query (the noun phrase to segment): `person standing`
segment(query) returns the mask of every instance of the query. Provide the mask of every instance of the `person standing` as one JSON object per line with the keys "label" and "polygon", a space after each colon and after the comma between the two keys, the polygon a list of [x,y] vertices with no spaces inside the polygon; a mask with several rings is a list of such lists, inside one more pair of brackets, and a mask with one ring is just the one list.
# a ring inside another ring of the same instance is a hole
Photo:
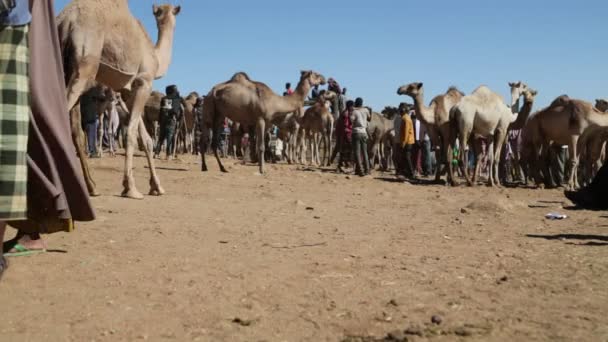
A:
{"label": "person standing", "polygon": [[409,108],[409,105],[405,103],[401,103],[399,107],[398,112],[394,115],[393,122],[394,132],[395,132],[393,140],[393,161],[395,168],[395,172],[396,176],[402,175],[403,171],[403,150],[401,144],[401,133],[403,122],[402,115],[408,112]]}
{"label": "person standing", "polygon": [[198,97],[193,108],[194,120],[194,139],[193,154],[197,155],[202,152],[203,140],[200,139],[203,137],[204,128],[203,111],[203,106],[204,98],[202,97]]}
{"label": "person standing", "polygon": [[177,86],[171,85],[166,88],[166,96],[161,99],[160,124],[160,131],[159,140],[155,152],[155,157],[158,158],[160,154],[163,144],[166,140],[166,158],[170,159],[172,155],[173,151],[174,135],[176,131],[178,123],[181,119],[183,110],[182,109],[181,98]]}
{"label": "person standing", "polygon": [[286,83],[285,88],[286,89],[284,93],[283,92],[283,96],[285,96],[293,94],[293,90],[291,88],[291,83]]}
{"label": "person standing", "polygon": [[415,144],[413,145],[412,156],[412,162],[414,169],[414,176],[422,174],[422,159],[421,136],[421,123],[419,119],[418,119],[414,110],[410,110],[410,115],[413,124],[415,136]]}
{"label": "person standing", "polygon": [[319,87],[319,85],[315,85],[311,91],[311,96],[310,94],[309,100],[314,101],[316,101],[320,94]]}
{"label": "person standing", "polygon": [[352,143],[352,123],[351,118],[354,108],[354,101],[348,101],[345,109],[340,116],[336,126],[336,138],[337,142],[331,162],[333,163],[333,161],[337,152],[340,154],[338,163],[337,172],[340,173],[344,173],[343,167],[346,167],[351,160],[350,152]]}
{"label": "person standing", "polygon": [[336,121],[338,117],[341,113],[345,109],[340,107],[340,95],[342,94],[342,90],[340,86],[336,80],[332,78],[328,78],[328,89],[326,90],[334,92],[337,96],[333,99],[331,106],[331,111],[333,116]]}
{"label": "person standing", "polygon": [[99,124],[99,115],[98,110],[99,108],[98,103],[104,100],[100,93],[100,87],[93,87],[83,94],[80,98],[80,102],[81,120],[82,128],[85,133],[87,142],[87,153],[90,159],[98,157],[97,144],[97,135]]}
{"label": "person standing", "polygon": [[420,122],[420,131],[422,156],[422,172],[423,176],[427,177],[431,175],[433,171],[432,168],[432,160],[431,143],[426,124]]}
{"label": "person standing", "polygon": [[5,258],[45,252],[46,244],[40,235],[63,231],[68,232],[74,230],[74,221],[93,221],[95,216],[70,134],[70,126],[61,54],[52,0],[34,0],[28,5],[28,0],[15,0],[12,7],[0,7],[0,86],[3,94],[12,93],[0,99],[0,123],[3,127],[0,133],[0,241],[4,240],[5,229],[8,224],[18,230],[15,237],[0,246],[0,279],[8,264]]}
{"label": "person standing", "polygon": [[414,148],[415,141],[415,134],[413,122],[409,112],[405,112],[402,116],[403,123],[401,126],[400,137],[401,143],[401,147],[403,150],[403,171],[402,175],[410,179],[414,179],[415,177],[414,169],[412,161],[412,152]]}
{"label": "person standing", "polygon": [[355,173],[359,176],[365,176],[370,174],[370,166],[368,152],[368,143],[367,145],[368,137],[367,130],[369,122],[371,119],[371,113],[369,109],[363,106],[363,98],[357,98],[354,104],[354,108],[351,115],[351,120],[353,129],[352,138],[352,143],[353,147],[352,150],[356,164]]}

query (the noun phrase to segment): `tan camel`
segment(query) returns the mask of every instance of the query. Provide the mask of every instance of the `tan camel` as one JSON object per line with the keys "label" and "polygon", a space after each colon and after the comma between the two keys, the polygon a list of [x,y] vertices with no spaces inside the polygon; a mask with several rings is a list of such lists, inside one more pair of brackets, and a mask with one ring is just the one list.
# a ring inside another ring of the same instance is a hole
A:
{"label": "tan camel", "polygon": [[[581,100],[571,99],[566,96],[559,96],[550,106],[535,113],[529,118],[522,133],[522,155],[531,165],[531,173],[539,187],[543,182],[541,172],[548,184],[552,185],[552,180],[548,179],[549,169],[547,163],[548,149],[553,144],[568,146],[570,160],[568,167],[570,176],[567,188],[573,190],[579,187],[578,180],[579,138],[585,131],[589,130],[585,136],[592,136],[596,133],[608,127],[608,114],[597,110],[591,103]],[[582,139],[582,145],[589,139]]]}
{"label": "tan camel", "polygon": [[464,94],[454,87],[449,88],[445,94],[437,96],[432,100],[429,107],[424,106],[424,96],[423,83],[416,82],[400,87],[397,93],[400,95],[407,95],[413,98],[417,118],[426,125],[429,136],[433,145],[437,149],[439,148],[437,169],[436,176],[436,181],[439,181],[441,177],[441,162],[446,165],[448,173],[448,184],[457,185],[453,176],[452,163],[452,148],[453,138],[452,129],[450,125],[450,112],[454,106],[460,102]]}
{"label": "tan camel", "polygon": [[[127,0],[73,0],[58,16],[58,27],[62,48],[66,76],[68,111],[75,107],[81,95],[94,80],[122,93],[129,107],[130,119],[126,135],[125,165],[122,196],[139,199],[144,197],[136,188],[133,173],[133,155],[138,133],[146,141],[144,145],[150,171],[150,195],[160,195],[164,193],[157,176],[152,155],[152,142],[146,131],[142,118],[145,105],[151,93],[153,80],[163,77],[166,73],[171,61],[172,49],[176,18],[181,8],[170,5],[153,5],[153,11],[158,27],[158,42],[153,44],[143,26],[130,12]],[[91,194],[96,194],[95,186],[88,169],[83,150],[76,144],[87,185]],[[74,140],[80,140],[81,134],[73,132]],[[72,113],[72,122],[80,122]]]}
{"label": "tan camel", "polygon": [[[608,130],[602,127],[590,127],[584,131],[577,142],[580,162],[584,167],[584,175],[582,178],[585,183],[590,182],[604,162],[606,158],[606,144],[608,140]],[[596,99],[595,108],[604,113],[608,113],[608,100],[600,99]]]}
{"label": "tan camel", "polygon": [[194,107],[200,95],[196,92],[192,92],[185,97],[182,97],[181,102],[183,113],[182,119],[178,124],[174,137],[173,153],[174,157],[178,153],[191,153],[193,148],[194,130]]}
{"label": "tan camel", "polygon": [[[333,133],[334,122],[334,118],[330,111],[331,102],[338,96],[334,91],[325,91],[319,96],[314,105],[310,107],[305,111],[301,121],[302,136],[308,139],[311,146],[311,162],[319,166],[330,166],[330,159],[332,151],[331,137]],[[320,149],[319,151],[321,139],[324,141],[324,156],[328,161],[321,160]]]}
{"label": "tan camel", "polygon": [[[499,185],[498,169],[501,154],[507,135],[509,126],[517,121],[519,108],[519,99],[521,95],[527,88],[526,84],[520,83],[510,83],[512,98],[511,107],[507,106],[501,96],[495,93],[485,86],[480,86],[471,94],[462,98],[459,104],[454,107],[450,114],[457,130],[460,143],[460,158],[464,166],[468,165],[468,158],[469,140],[479,145],[479,138],[485,138],[493,147],[489,154],[490,171],[488,181],[489,186]],[[464,167],[464,175],[468,185],[471,186],[475,184],[471,179],[469,175],[468,167]],[[476,176],[480,165],[481,153],[481,148],[476,148],[478,155],[475,171]]]}
{"label": "tan camel", "polygon": [[[264,137],[267,125],[279,116],[283,116],[301,109],[312,86],[325,84],[325,77],[313,71],[302,71],[300,80],[293,94],[285,96],[276,95],[265,83],[253,81],[244,73],[237,73],[227,82],[216,85],[207,96],[203,108],[204,118],[208,127],[213,127],[213,134],[212,149],[222,172],[226,172],[217,153],[219,139],[218,138],[225,116],[243,125],[256,127],[256,148],[258,156],[259,172],[264,174]],[[203,154],[202,170],[207,171],[205,159]]]}
{"label": "tan camel", "polygon": [[372,115],[371,119],[368,125],[367,131],[369,139],[368,148],[368,152],[370,164],[370,168],[375,168],[377,158],[382,169],[385,169],[387,155],[385,154],[384,143],[382,142],[386,141],[387,137],[394,129],[394,124],[393,120],[390,120],[383,115],[379,113],[371,111]]}
{"label": "tan camel", "polygon": [[157,139],[157,131],[156,127],[159,122],[160,118],[160,113],[161,101],[165,94],[157,91],[152,91],[152,92],[145,105],[144,110],[143,118],[146,129],[149,134],[155,143]]}

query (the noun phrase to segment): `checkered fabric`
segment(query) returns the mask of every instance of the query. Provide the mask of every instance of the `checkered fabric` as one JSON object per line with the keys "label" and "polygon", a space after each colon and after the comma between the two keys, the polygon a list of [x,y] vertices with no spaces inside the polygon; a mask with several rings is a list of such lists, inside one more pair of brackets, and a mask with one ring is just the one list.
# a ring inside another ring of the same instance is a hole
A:
{"label": "checkered fabric", "polygon": [[26,161],[27,155],[30,103],[28,65],[29,61],[28,38],[28,25],[24,26],[0,26],[0,219],[5,221],[26,219],[27,209],[26,193],[27,189],[27,166]]}

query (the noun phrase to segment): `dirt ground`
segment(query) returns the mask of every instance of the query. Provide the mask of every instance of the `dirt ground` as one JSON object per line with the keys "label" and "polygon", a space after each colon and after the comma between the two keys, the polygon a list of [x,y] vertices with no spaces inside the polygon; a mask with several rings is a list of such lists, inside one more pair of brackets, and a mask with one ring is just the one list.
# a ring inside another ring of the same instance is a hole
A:
{"label": "dirt ground", "polygon": [[[605,212],[569,211],[560,190],[466,188],[396,183],[389,174],[363,179],[285,165],[270,165],[266,176],[256,175],[256,167],[229,160],[230,174],[220,174],[213,160],[210,173],[202,174],[195,158],[185,157],[181,160],[157,163],[166,195],[137,201],[120,198],[122,157],[92,161],[94,176],[103,196],[94,199],[98,221],[79,225],[74,233],[48,236],[51,254],[13,259],[0,287],[0,340],[5,341],[188,341],[377,341],[394,332],[395,338],[440,341],[608,341],[608,216]],[[137,157],[135,175],[140,191],[147,192],[147,168],[142,157]],[[571,215],[564,221],[548,221],[544,215],[556,211]]]}

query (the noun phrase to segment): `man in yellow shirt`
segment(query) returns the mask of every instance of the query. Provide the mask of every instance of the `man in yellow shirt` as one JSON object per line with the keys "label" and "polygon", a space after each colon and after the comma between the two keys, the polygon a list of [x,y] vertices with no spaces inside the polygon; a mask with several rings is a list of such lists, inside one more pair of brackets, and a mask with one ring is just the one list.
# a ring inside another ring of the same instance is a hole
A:
{"label": "man in yellow shirt", "polygon": [[403,150],[403,176],[409,179],[414,179],[414,171],[412,163],[412,153],[415,142],[415,136],[413,122],[408,111],[403,111],[402,116],[403,123],[401,126],[400,138],[401,146]]}

